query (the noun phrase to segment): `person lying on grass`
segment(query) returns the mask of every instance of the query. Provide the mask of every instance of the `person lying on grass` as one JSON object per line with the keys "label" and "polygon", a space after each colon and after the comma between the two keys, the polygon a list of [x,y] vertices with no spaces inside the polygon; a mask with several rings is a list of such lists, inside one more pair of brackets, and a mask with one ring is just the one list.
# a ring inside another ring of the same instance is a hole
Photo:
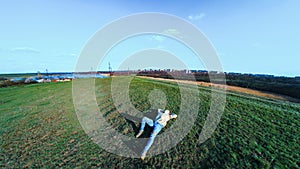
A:
{"label": "person lying on grass", "polygon": [[173,113],[171,114],[169,110],[166,110],[158,109],[158,114],[154,120],[151,119],[147,117],[143,117],[142,120],[139,133],[136,136],[136,138],[140,137],[142,134],[144,130],[146,124],[147,124],[154,129],[153,130],[148,140],[146,145],[143,150],[141,155],[141,159],[144,160],[147,152],[153,143],[154,140],[157,135],[162,129],[162,128],[166,126],[166,125],[169,120],[177,117],[177,115]]}

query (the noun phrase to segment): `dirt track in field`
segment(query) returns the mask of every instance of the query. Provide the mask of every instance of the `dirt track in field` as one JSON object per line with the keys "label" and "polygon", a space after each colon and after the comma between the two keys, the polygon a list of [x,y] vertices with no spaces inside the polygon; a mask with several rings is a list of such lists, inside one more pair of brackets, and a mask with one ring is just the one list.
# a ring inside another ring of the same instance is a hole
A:
{"label": "dirt track in field", "polygon": [[252,95],[263,97],[274,99],[276,99],[288,101],[300,103],[300,100],[287,96],[273,93],[251,89],[234,86],[226,85],[215,84],[206,82],[200,82],[184,80],[167,79],[161,78],[157,78],[142,76],[138,76],[141,78],[145,78],[155,80],[172,82],[190,84],[194,84],[209,87],[214,86],[212,87],[222,88],[226,88],[226,90],[231,91],[249,94]]}

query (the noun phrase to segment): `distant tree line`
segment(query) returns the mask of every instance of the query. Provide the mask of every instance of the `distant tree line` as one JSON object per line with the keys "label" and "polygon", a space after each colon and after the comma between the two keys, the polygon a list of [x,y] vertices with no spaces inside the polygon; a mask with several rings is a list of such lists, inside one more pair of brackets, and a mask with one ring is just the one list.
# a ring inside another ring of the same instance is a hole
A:
{"label": "distant tree line", "polygon": [[[281,77],[270,75],[251,74],[229,73],[225,73],[226,81],[228,85],[236,86],[263,91],[271,92],[275,93],[289,96],[295,98],[300,99],[300,77]],[[143,76],[148,76],[152,77],[172,79],[187,80],[193,80],[205,82],[211,82],[209,77],[213,77],[214,81],[211,83],[218,83],[218,76],[221,73],[215,72],[211,72],[195,70],[193,71],[184,70],[180,71],[176,70],[143,70],[138,72],[134,71],[123,71],[109,72],[112,74],[117,76],[120,75],[129,75],[133,73]],[[0,76],[0,87],[5,87],[15,85],[23,85],[26,78],[23,77],[29,77],[35,74],[21,74],[23,75],[15,74],[5,75]],[[10,81],[9,77],[21,77],[14,81]],[[96,72],[99,73],[109,73],[107,72]],[[58,73],[61,74],[68,74],[67,72],[65,73]],[[221,78],[219,82],[222,82]]]}
{"label": "distant tree line", "polygon": [[270,75],[262,75],[242,74],[226,74],[227,85],[231,85],[238,86],[248,88],[259,90],[267,91],[271,92],[285,95],[300,99],[300,79],[296,78],[286,77],[278,77]]}
{"label": "distant tree line", "polygon": [[[226,81],[227,85],[237,86],[252,89],[263,91],[271,92],[275,93],[289,96],[295,98],[300,99],[300,77],[281,77],[270,75],[249,74],[231,73],[225,73]],[[218,72],[197,71],[193,71],[189,72],[185,71],[174,71],[170,72],[164,71],[160,71],[154,70],[156,71],[143,71],[139,72],[139,75],[146,76],[165,78],[172,79],[177,78],[175,79],[190,80],[194,79],[197,81],[210,82],[209,76],[213,76],[217,77]],[[216,80],[212,83],[218,83],[218,80]]]}

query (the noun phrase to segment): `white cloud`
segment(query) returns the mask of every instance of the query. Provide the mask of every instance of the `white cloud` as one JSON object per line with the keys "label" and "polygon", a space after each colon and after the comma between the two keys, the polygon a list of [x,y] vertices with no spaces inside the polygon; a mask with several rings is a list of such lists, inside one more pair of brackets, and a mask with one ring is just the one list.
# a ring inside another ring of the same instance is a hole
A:
{"label": "white cloud", "polygon": [[74,53],[73,53],[69,53],[64,55],[69,56],[74,57],[78,55]]}
{"label": "white cloud", "polygon": [[221,52],[217,52],[217,56],[226,56],[226,54]]}
{"label": "white cloud", "polygon": [[172,28],[168,29],[167,29],[162,32],[161,31],[161,35],[157,34],[159,35],[153,35],[149,37],[149,40],[154,41],[161,43],[162,43],[168,39],[167,35],[168,36],[171,36],[179,38],[182,38],[182,36],[180,32],[176,29],[170,29]]}
{"label": "white cloud", "polygon": [[70,57],[74,57],[79,56],[77,54],[73,53],[63,53],[57,56],[61,56]]}
{"label": "white cloud", "polygon": [[165,41],[166,38],[160,35],[153,35],[152,37],[151,35],[151,40],[155,40],[156,41],[161,42]]}
{"label": "white cloud", "polygon": [[164,34],[168,34],[172,36],[178,37],[179,38],[183,38],[180,32],[176,29],[166,29],[168,30],[164,30],[163,33]]}
{"label": "white cloud", "polygon": [[22,53],[39,53],[41,52],[36,49],[29,47],[17,47],[10,50],[13,52]]}
{"label": "white cloud", "polygon": [[189,14],[188,19],[192,21],[197,21],[202,19],[207,15],[205,13],[202,13],[194,15],[190,15]]}

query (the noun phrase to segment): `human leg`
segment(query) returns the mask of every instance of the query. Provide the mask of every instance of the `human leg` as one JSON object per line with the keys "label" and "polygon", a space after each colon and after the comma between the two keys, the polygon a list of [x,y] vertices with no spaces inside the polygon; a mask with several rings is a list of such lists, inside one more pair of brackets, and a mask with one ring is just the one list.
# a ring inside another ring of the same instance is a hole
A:
{"label": "human leg", "polygon": [[146,124],[147,124],[151,127],[153,127],[154,123],[153,125],[153,120],[151,120],[151,119],[147,117],[143,117],[142,120],[140,130],[138,134],[136,136],[137,139],[143,132]]}
{"label": "human leg", "polygon": [[150,137],[147,142],[146,146],[145,146],[141,156],[142,161],[145,157],[146,155],[146,154],[153,143],[155,138],[159,132],[160,132],[163,127],[161,124],[157,123],[154,124],[154,129],[150,136]]}

